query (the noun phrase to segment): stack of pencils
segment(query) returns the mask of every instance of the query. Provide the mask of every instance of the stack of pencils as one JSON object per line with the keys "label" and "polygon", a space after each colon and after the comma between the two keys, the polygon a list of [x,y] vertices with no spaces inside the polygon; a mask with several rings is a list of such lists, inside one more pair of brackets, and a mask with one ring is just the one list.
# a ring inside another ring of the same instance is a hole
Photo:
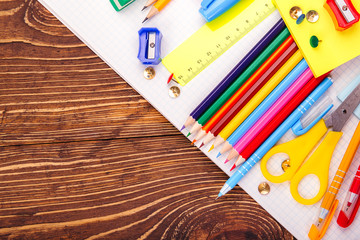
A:
{"label": "stack of pencils", "polygon": [[182,129],[189,129],[188,136],[193,138],[193,143],[202,141],[200,148],[213,141],[209,151],[222,145],[218,157],[230,151],[224,163],[234,160],[232,170],[247,160],[261,145],[321,82],[326,77],[315,78],[297,47],[297,46],[281,18],[260,41],[190,114]]}

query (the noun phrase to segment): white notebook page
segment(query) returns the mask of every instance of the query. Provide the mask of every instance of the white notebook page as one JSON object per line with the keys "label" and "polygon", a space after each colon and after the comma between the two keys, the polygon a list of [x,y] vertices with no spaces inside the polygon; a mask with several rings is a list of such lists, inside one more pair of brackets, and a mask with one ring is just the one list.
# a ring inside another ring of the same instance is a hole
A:
{"label": "white notebook page", "polygon": [[[169,97],[166,82],[170,74],[161,64],[155,67],[156,75],[153,80],[145,80],[143,74],[145,67],[137,58],[138,46],[138,30],[142,27],[156,27],[163,33],[162,52],[163,57],[180,44],[205,23],[198,11],[201,0],[172,0],[164,10],[158,15],[144,24],[141,23],[148,11],[140,12],[146,0],[138,0],[122,11],[116,12],[108,0],[94,0],[90,1],[72,0],[40,0],[41,3],[121,76],[176,127],[180,129],[189,114],[255,44],[280,18],[279,14],[275,12],[195,78],[185,86],[181,88],[181,96],[175,99]],[[267,181],[262,175],[258,164],[239,184],[245,190],[275,218],[298,239],[307,239],[307,234],[318,212],[320,203],[310,206],[304,206],[297,203],[291,196],[289,190],[289,183],[277,184],[270,183],[271,191],[269,195],[263,196],[259,194],[257,188],[260,182]],[[335,82],[327,94],[334,100],[335,107],[339,105],[336,95],[353,79],[360,74],[360,57],[334,70],[332,76]],[[331,163],[330,176],[331,180],[341,160],[358,120],[354,115],[344,128],[344,134],[336,149]],[[344,230],[337,226],[334,218],[324,239],[357,239],[360,233],[360,229],[356,226],[360,224],[359,216],[350,227]],[[338,195],[341,204],[360,159],[359,150]],[[223,165],[224,159],[216,159],[217,151],[207,152],[209,145],[202,149],[207,156],[227,174],[233,162]],[[292,133],[288,132],[281,140],[281,143],[293,137]],[[305,187],[310,190],[317,187],[313,183]]]}

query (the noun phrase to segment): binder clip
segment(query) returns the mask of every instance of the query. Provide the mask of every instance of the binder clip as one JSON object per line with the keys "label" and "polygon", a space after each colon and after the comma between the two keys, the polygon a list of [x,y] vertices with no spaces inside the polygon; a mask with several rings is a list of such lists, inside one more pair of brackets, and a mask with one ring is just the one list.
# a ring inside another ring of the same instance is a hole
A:
{"label": "binder clip", "polygon": [[138,58],[143,64],[148,65],[158,65],[161,61],[160,55],[161,53],[161,43],[162,35],[158,29],[156,28],[142,28],[138,31],[139,37],[139,47]]}
{"label": "binder clip", "polygon": [[327,0],[325,4],[324,3],[324,8],[327,10],[331,17],[334,23],[336,30],[341,31],[343,31],[349,28],[354,24],[359,21],[359,13],[358,13],[350,0]]}

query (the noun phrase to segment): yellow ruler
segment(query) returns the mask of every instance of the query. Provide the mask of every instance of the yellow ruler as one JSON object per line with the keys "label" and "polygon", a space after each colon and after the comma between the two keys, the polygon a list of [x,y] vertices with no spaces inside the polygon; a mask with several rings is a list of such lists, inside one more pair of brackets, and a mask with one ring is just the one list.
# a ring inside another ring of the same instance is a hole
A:
{"label": "yellow ruler", "polygon": [[202,27],[189,38],[163,59],[162,62],[169,71],[174,74],[175,79],[183,86],[185,85],[239,40],[274,11],[275,7],[270,0],[240,0],[234,7],[218,18],[211,22],[206,24]]}

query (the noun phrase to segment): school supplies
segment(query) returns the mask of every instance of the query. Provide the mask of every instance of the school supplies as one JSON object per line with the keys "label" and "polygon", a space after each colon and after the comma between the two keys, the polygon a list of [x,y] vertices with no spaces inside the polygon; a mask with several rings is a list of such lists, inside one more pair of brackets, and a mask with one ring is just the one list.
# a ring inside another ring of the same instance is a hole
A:
{"label": "school supplies", "polygon": [[174,73],[174,77],[178,81],[180,85],[184,86],[203,70],[244,36],[259,23],[272,13],[275,9],[270,0],[240,0],[235,6],[218,18],[211,22],[206,24],[179,46],[164,58],[162,63],[167,68],[169,72]]}
{"label": "school supplies", "polygon": [[[317,85],[316,84],[324,77],[319,77],[321,78],[313,79],[287,104],[281,111],[263,130],[261,134],[257,135],[255,139],[243,150],[237,160],[238,163],[237,166],[247,160],[246,159],[250,158],[253,153],[257,150],[276,129],[300,104],[314,89]],[[321,111],[323,109],[321,105],[317,105],[310,113],[316,112],[318,118],[323,117],[333,106],[332,104],[328,104],[325,109],[324,113],[319,116],[318,115],[317,111]],[[324,81],[330,86],[332,82],[330,78],[326,78]],[[310,124],[304,124],[308,128],[312,128],[311,122],[308,123]],[[321,101],[321,104],[327,104],[327,102],[325,101]],[[296,129],[297,125],[294,124],[293,128]],[[314,120],[311,117],[311,121]],[[298,121],[297,124],[301,124]],[[315,121],[312,124],[314,125]],[[313,116],[314,114],[310,115]]]}
{"label": "school supplies", "polygon": [[248,66],[257,58],[260,53],[264,51],[273,40],[277,37],[279,33],[285,29],[285,25],[281,18],[265,35],[248,53],[226,76],[211,92],[190,114],[181,130],[190,126],[205,112],[207,108],[213,104],[216,100],[237,78],[241,73],[245,71]]}
{"label": "school supplies", "polygon": [[257,121],[275,102],[289,87],[301,76],[308,67],[307,62],[303,59],[279,84],[261,103],[249,116],[230,136],[223,145],[222,150],[221,148],[220,154],[223,154],[231,149],[236,143],[253,125]]}
{"label": "school supplies", "polygon": [[161,61],[161,43],[162,35],[160,31],[156,28],[142,28],[138,31],[139,37],[139,47],[138,58],[143,64],[148,65],[156,65],[160,63]]}
{"label": "school supplies", "polygon": [[[358,211],[359,205],[360,207],[360,202],[358,198],[360,193],[360,164],[354,177],[346,196],[343,205],[339,214],[337,220],[338,225],[344,228],[346,228],[351,225]],[[354,136],[355,137],[359,138],[360,136],[360,132],[359,128],[360,124],[359,122],[357,129],[359,131],[355,131]],[[356,148],[355,151],[356,153]]]}
{"label": "school supplies", "polygon": [[144,19],[142,23],[146,22],[146,21],[154,16],[160,12],[170,1],[171,0],[158,0],[152,7],[149,12],[145,19]]}
{"label": "school supplies", "polygon": [[[350,142],[340,164],[332,181],[331,185],[325,195],[320,208],[320,212],[316,221],[311,227],[310,231],[308,235],[311,240],[320,239],[324,236],[327,229],[333,216],[335,211],[338,204],[338,200],[336,198],[338,192],[349,168],[352,161],[360,144],[360,122],[359,122]],[[347,201],[345,204],[345,209],[347,206]],[[349,115],[353,114],[351,111]],[[360,93],[360,91],[357,92]]]}
{"label": "school supplies", "polygon": [[296,66],[302,59],[302,56],[299,50],[294,53],[294,54],[275,74],[268,82],[243,108],[221,131],[216,138],[213,144],[210,149],[217,147],[223,143],[243,122],[259,105],[273,90]]}
{"label": "school supplies", "polygon": [[[306,133],[286,143],[274,147],[265,155],[261,162],[261,169],[265,178],[274,183],[281,183],[288,180],[290,181],[290,193],[297,202],[307,205],[313,204],[319,201],[325,193],[327,188],[329,169],[329,167],[333,152],[342,135],[341,130],[360,102],[360,84],[333,113],[326,120],[321,120],[312,128]],[[317,176],[320,183],[320,188],[317,194],[312,198],[304,198],[298,191],[298,186],[301,180],[310,174],[313,174]],[[275,176],[268,171],[267,166],[270,157],[279,153],[284,153],[288,154],[290,167],[281,175]],[[321,142],[320,144],[307,160],[303,165],[303,163],[320,140]],[[328,131],[328,133],[322,141],[321,139]],[[332,132],[327,130],[332,127]]]}
{"label": "school supplies", "polygon": [[[205,124],[202,129],[199,133],[194,139],[200,139],[205,136],[214,125],[238,102],[259,79],[263,76],[276,61],[280,57],[285,53],[288,48],[294,44],[293,40],[290,35],[271,55],[244,83],[226,102]],[[293,46],[292,50],[298,47]],[[272,75],[276,72],[272,71]]]}
{"label": "school supplies", "polygon": [[329,13],[332,19],[335,26],[336,30],[341,31],[345,31],[343,30],[347,29],[357,22],[359,21],[359,13],[358,13],[350,0],[327,0],[325,4],[324,5],[325,8]]}
{"label": "school supplies", "polygon": [[146,8],[150,6],[156,2],[158,1],[156,0],[148,0],[148,2],[146,3],[141,11],[145,10]]}
{"label": "school supplies", "polygon": [[331,79],[327,78],[301,103],[301,104],[276,130],[251,156],[247,161],[242,164],[239,168],[226,182],[219,192],[218,197],[220,197],[224,195],[236,186],[236,185],[256,164],[280,139],[301,117],[326,91],[332,84]]}
{"label": "school supplies", "polygon": [[203,0],[201,3],[201,7],[199,11],[205,19],[208,23],[209,22],[215,19],[221,15],[235,5],[240,0]]}
{"label": "school supplies", "polygon": [[120,11],[135,1],[136,0],[110,0],[110,2],[116,11]]}
{"label": "school supplies", "polygon": [[[358,22],[354,24],[349,28],[343,31],[336,30],[333,20],[331,16],[324,6],[325,1],[304,0],[300,2],[296,0],[273,0],[276,6],[290,31],[303,55],[310,67],[313,73],[316,77],[325,73],[360,55],[360,44],[358,44],[358,39],[360,39],[360,25]],[[290,16],[289,12],[292,6],[299,6],[306,13],[307,11],[314,10],[318,13],[319,18],[317,22],[313,23],[305,21],[298,25],[294,19]],[[350,5],[350,1],[346,1],[349,5],[341,6],[341,8],[348,9],[353,8],[360,12],[360,1],[352,1],[353,6]],[[317,47],[313,48],[310,44],[310,38],[314,36],[321,41]],[[334,2],[346,2],[342,0],[337,0]],[[333,1],[328,1],[329,3]]]}
{"label": "school supplies", "polygon": [[[308,68],[276,101],[256,122],[236,143],[233,147],[235,154],[235,156],[231,156],[229,155],[228,159],[232,159],[242,153],[242,152],[252,141],[257,135],[261,134],[261,132],[275,117],[297,94],[302,88],[306,86],[313,77],[313,75],[309,68]],[[236,162],[233,167],[234,168],[236,167],[241,163]]]}
{"label": "school supplies", "polygon": [[284,29],[274,40],[250,65],[225,91],[200,117],[195,123],[189,132],[192,134],[198,131],[216,112],[239,88],[269,57],[290,35],[288,30]]}
{"label": "school supplies", "polygon": [[276,73],[293,55],[298,49],[295,43],[293,43],[270,67],[251,87],[236,103],[210,130],[206,136],[203,142],[204,145],[207,144],[218,135],[223,128],[233,119],[236,115],[262,88]]}
{"label": "school supplies", "polygon": [[[359,76],[356,78],[346,87],[344,89],[338,96],[338,99],[343,102],[346,98],[353,90],[356,86],[360,84],[360,76]],[[360,105],[355,109],[354,113],[360,120]]]}

